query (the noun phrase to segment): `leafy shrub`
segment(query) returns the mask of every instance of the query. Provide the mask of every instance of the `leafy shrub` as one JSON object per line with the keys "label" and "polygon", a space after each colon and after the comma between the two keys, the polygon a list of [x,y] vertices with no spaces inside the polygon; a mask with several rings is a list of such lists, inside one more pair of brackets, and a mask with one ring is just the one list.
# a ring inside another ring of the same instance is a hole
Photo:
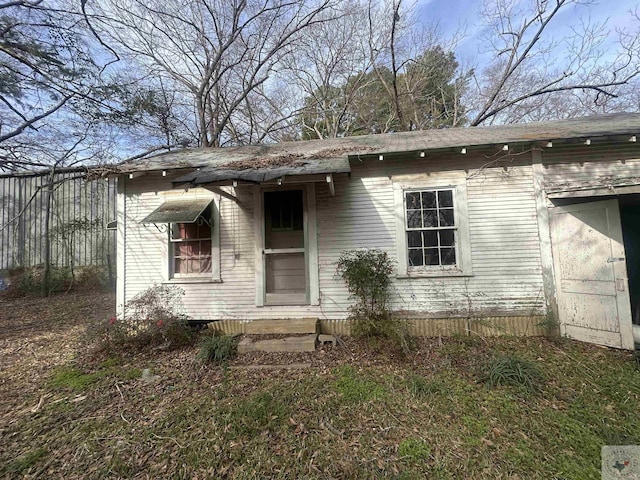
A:
{"label": "leafy shrub", "polygon": [[487,365],[485,369],[485,380],[488,386],[493,387],[500,385],[511,386],[521,388],[529,392],[535,391],[538,387],[543,378],[542,372],[535,363],[519,357],[510,355],[501,355],[493,358]]}
{"label": "leafy shrub", "polygon": [[391,341],[402,353],[407,354],[411,352],[415,345],[406,321],[393,318],[389,305],[392,297],[392,289],[391,276],[393,272],[393,265],[386,252],[380,250],[370,249],[343,252],[337,263],[337,273],[346,283],[348,290],[355,302],[349,309],[350,313],[349,317],[353,322],[351,332],[353,336],[361,338],[383,338]]}
{"label": "leafy shrub", "polygon": [[[41,295],[43,286],[44,276],[44,266],[38,266],[11,271],[11,284],[9,290],[10,294],[18,296],[37,295]],[[64,292],[68,290],[71,286],[73,281],[71,269],[66,267],[55,267],[51,266],[49,276],[48,294]]]}
{"label": "leafy shrub", "polygon": [[151,347],[159,347],[170,349],[193,344],[195,336],[188,323],[189,317],[183,313],[181,298],[183,290],[175,286],[163,285],[154,285],[131,300],[126,306],[124,319],[112,317],[107,321],[90,327],[88,331],[90,342],[96,345],[99,350],[128,349],[141,349]]}
{"label": "leafy shrub", "polygon": [[203,361],[216,363],[223,362],[232,358],[237,352],[237,344],[235,338],[232,336],[224,335],[220,336],[214,335],[204,337],[201,341],[200,340],[198,358]]}
{"label": "leafy shrub", "polygon": [[[73,270],[68,267],[62,267],[50,266],[49,279],[47,291],[47,295],[71,291],[79,291],[83,292],[106,289],[110,286],[106,267],[93,265],[78,267]],[[21,296],[41,295],[44,281],[44,265],[34,267],[17,269],[10,272],[11,282],[9,289],[9,295]]]}
{"label": "leafy shrub", "polygon": [[96,265],[87,265],[89,266],[76,267],[75,280],[73,290],[87,291],[100,290],[106,290],[113,287],[110,282],[109,275],[107,267]]}

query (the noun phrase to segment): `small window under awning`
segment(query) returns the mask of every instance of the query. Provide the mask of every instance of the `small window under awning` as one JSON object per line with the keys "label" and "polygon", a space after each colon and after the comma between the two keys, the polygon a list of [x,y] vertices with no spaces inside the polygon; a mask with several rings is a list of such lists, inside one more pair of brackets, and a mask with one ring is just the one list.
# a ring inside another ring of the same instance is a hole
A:
{"label": "small window under awning", "polygon": [[157,224],[166,223],[194,223],[210,204],[212,200],[211,198],[200,198],[196,199],[193,198],[189,199],[171,199],[166,201],[142,220],[143,225],[153,223]]}

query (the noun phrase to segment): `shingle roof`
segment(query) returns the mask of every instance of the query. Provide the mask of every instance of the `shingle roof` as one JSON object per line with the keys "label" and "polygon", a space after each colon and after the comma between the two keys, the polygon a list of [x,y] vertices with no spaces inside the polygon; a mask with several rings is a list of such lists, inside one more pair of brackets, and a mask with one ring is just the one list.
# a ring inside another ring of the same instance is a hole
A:
{"label": "shingle roof", "polygon": [[207,174],[216,179],[246,176],[251,172],[271,170],[275,174],[325,173],[338,173],[345,170],[346,159],[360,155],[384,154],[398,152],[439,150],[460,147],[470,147],[497,144],[509,144],[628,135],[640,134],[640,114],[621,113],[556,121],[494,126],[466,127],[360,136],[331,139],[289,142],[269,145],[258,145],[217,148],[186,149],[162,154],[133,162],[125,162],[117,166],[117,173],[131,173],[141,171],[187,168],[201,168],[200,174]]}

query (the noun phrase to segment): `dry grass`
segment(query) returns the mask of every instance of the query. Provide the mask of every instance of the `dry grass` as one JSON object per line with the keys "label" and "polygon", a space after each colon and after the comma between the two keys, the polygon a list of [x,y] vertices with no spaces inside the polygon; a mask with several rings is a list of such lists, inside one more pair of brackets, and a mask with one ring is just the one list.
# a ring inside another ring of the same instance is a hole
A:
{"label": "dry grass", "polygon": [[[232,360],[226,367],[197,362],[197,346],[173,352],[154,351],[134,356],[93,357],[79,340],[86,322],[110,317],[114,298],[108,295],[71,295],[47,299],[0,299],[0,346],[2,369],[0,388],[0,478],[287,478],[382,478],[407,479],[502,478],[506,479],[599,478],[600,445],[616,443],[640,443],[640,375],[630,354],[565,342],[558,344],[542,339],[495,339],[484,341],[466,338],[420,341],[416,354],[407,360],[365,348],[349,339],[341,346],[307,354],[253,354]],[[545,377],[536,393],[510,387],[486,388],[479,367],[496,355],[517,355],[536,363]],[[250,367],[293,363],[307,367],[295,369]],[[140,378],[144,368],[151,374]]]}

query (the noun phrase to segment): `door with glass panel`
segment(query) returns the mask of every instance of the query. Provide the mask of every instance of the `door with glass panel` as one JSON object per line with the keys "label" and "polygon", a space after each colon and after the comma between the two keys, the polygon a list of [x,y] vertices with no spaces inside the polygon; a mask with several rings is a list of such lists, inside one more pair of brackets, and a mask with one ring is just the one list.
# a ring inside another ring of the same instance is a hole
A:
{"label": "door with glass panel", "polygon": [[297,190],[264,191],[264,251],[265,297],[265,305],[292,305],[309,304],[308,286],[305,221],[305,211],[304,192],[301,188]]}

